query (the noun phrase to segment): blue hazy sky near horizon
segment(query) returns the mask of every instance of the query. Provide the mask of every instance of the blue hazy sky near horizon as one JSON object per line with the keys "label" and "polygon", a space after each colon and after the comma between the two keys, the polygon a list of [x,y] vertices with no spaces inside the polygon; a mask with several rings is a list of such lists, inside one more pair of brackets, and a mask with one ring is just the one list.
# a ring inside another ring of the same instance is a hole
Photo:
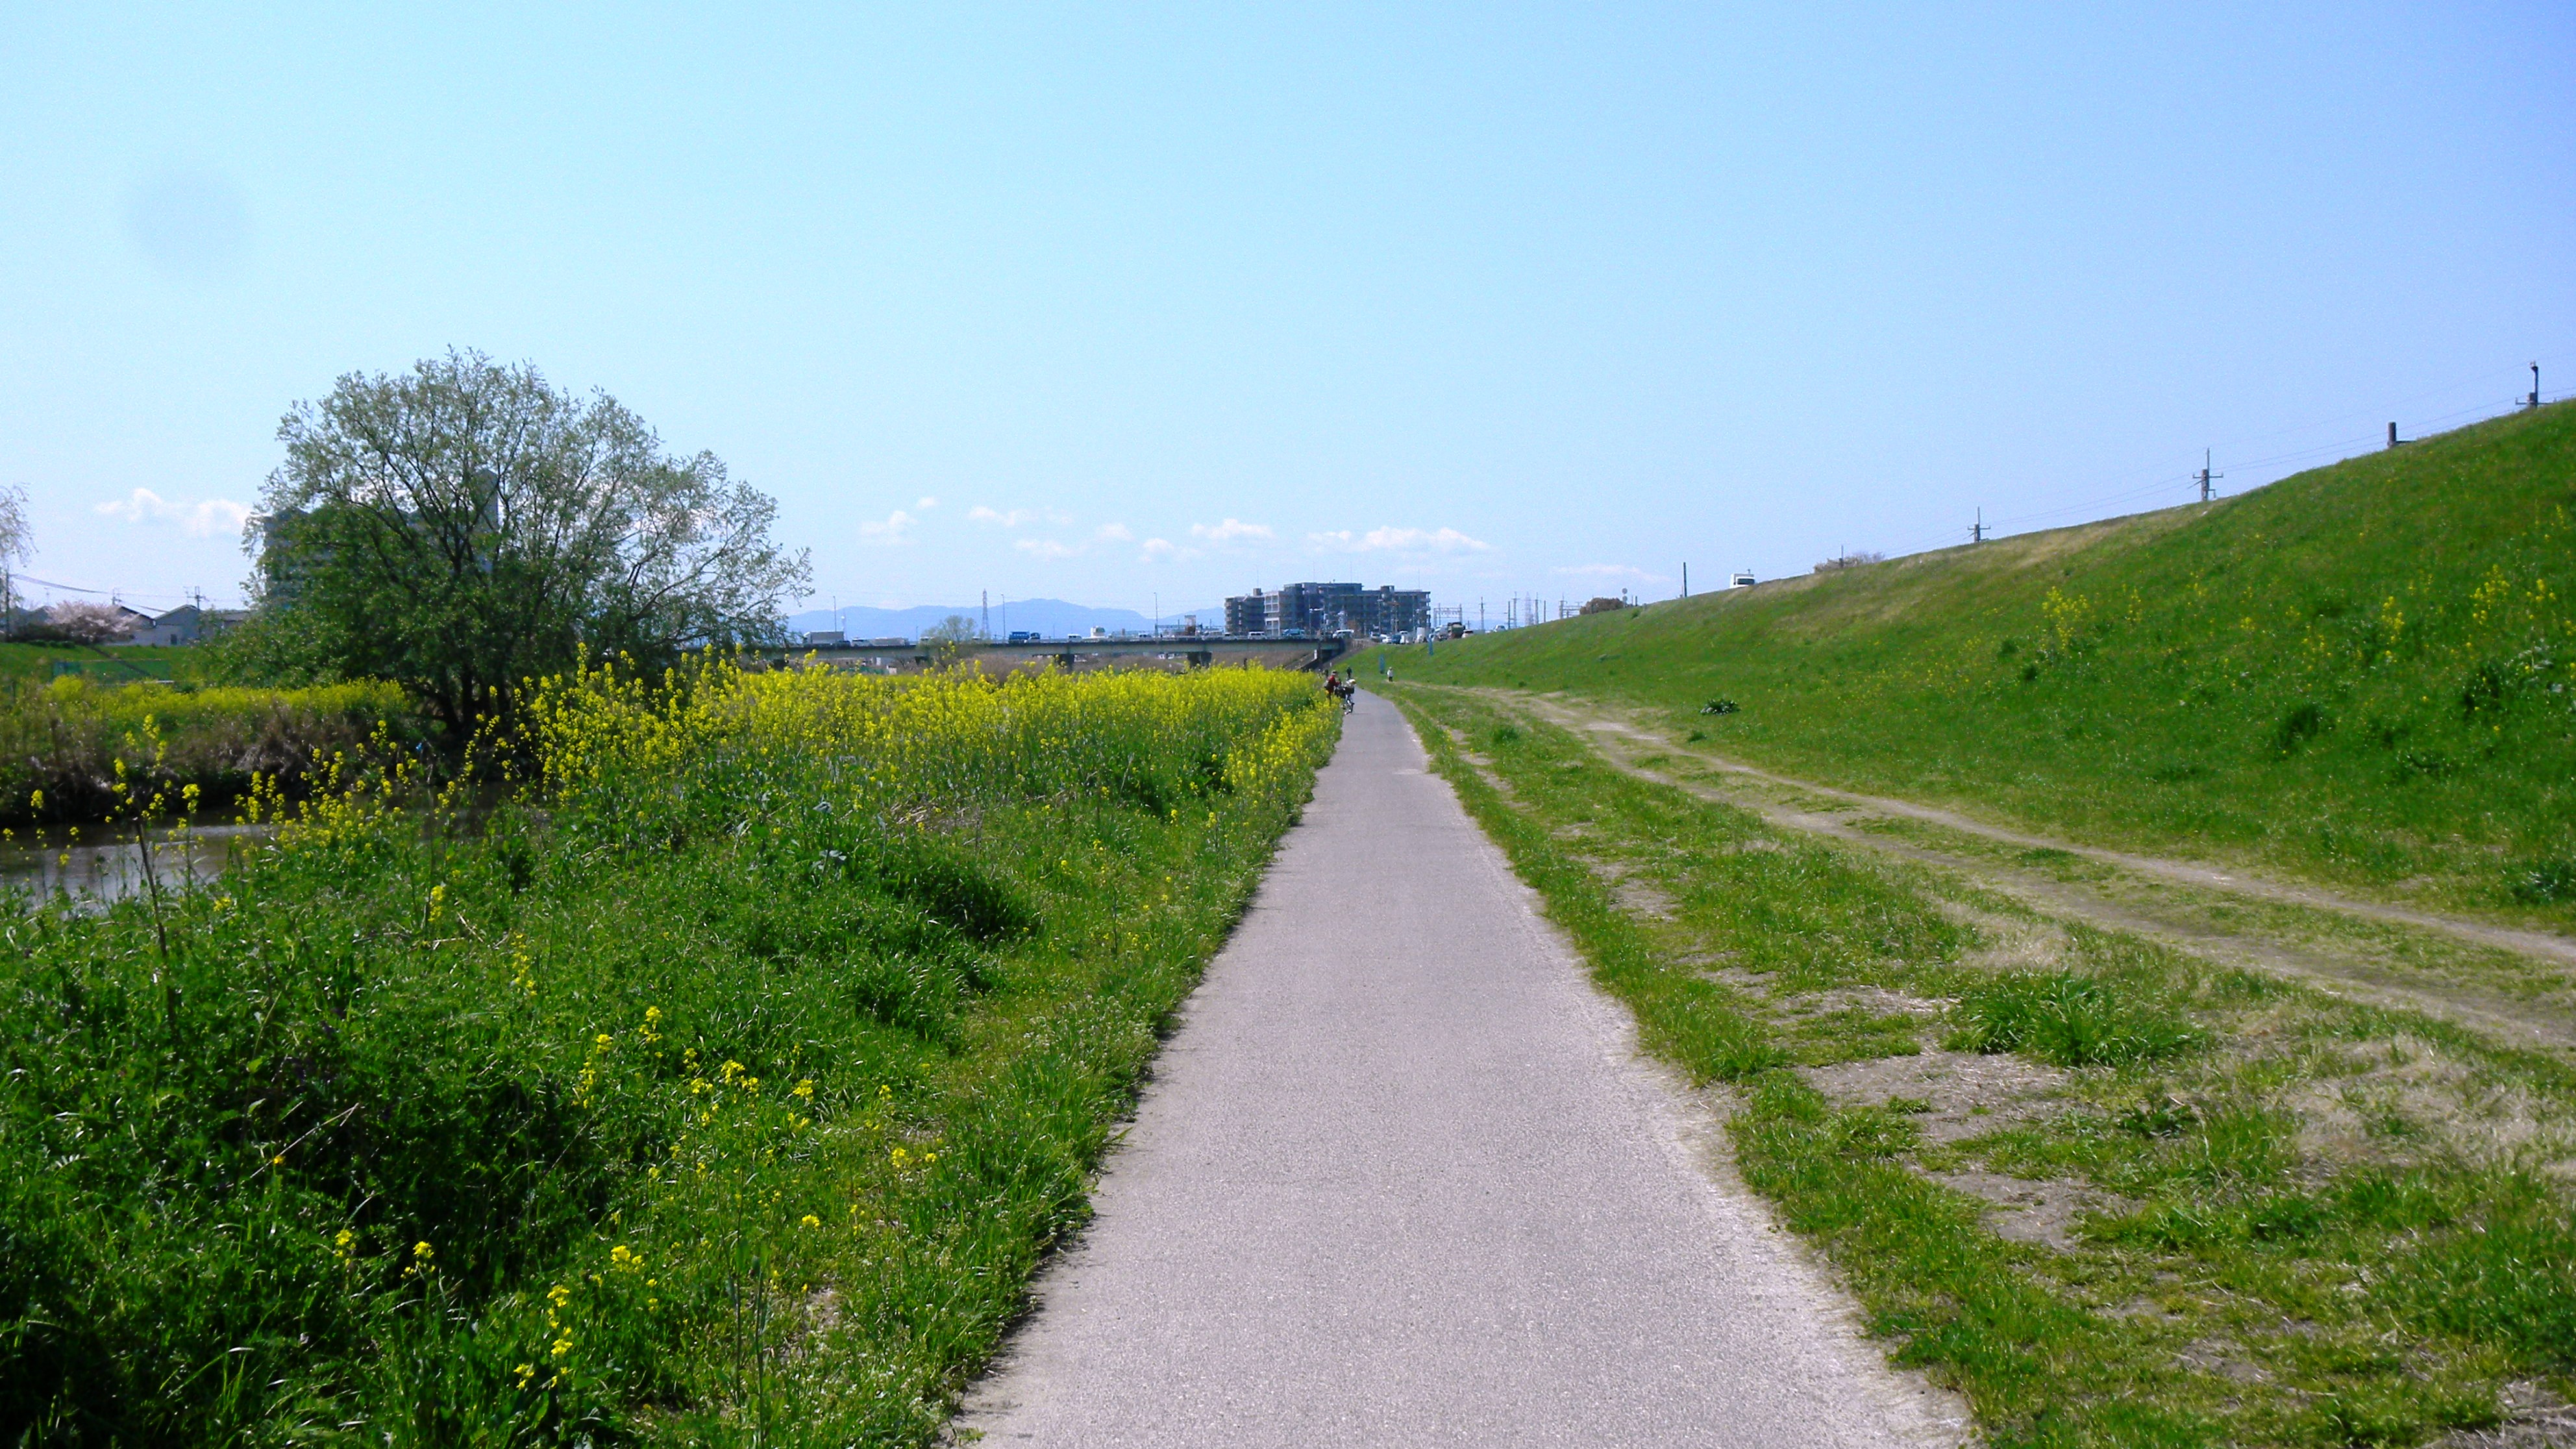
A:
{"label": "blue hazy sky near horizon", "polygon": [[1847,548],[1901,552],[1964,540],[1970,518],[2028,528],[2183,501],[2206,444],[2230,493],[2376,440],[2505,407],[2539,359],[2554,397],[2576,370],[2576,10],[2552,5],[2213,7],[906,7],[871,11],[447,6],[104,9],[0,3],[0,474],[30,493],[41,578],[166,606],[190,588],[239,595],[239,520],[277,459],[277,417],[344,374],[471,347],[631,405],[677,450],[711,449],[781,503],[781,535],[814,551],[815,607],[1051,597],[1168,613],[1302,577],[1430,587],[1444,602],[1672,591],[1684,561],[1697,589],[1744,565],[1775,576]]}

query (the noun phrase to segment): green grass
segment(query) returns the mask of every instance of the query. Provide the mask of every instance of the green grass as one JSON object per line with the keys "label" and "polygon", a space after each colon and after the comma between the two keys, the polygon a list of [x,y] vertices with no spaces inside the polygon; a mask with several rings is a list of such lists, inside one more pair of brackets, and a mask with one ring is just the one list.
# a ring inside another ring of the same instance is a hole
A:
{"label": "green grass", "polygon": [[192,787],[200,810],[226,811],[249,793],[255,776],[263,776],[298,796],[333,754],[426,747],[437,741],[437,728],[399,687],[372,681],[284,690],[241,687],[170,688],[65,677],[44,682],[0,678],[0,826],[97,822],[118,809],[118,761],[126,763],[130,789],[164,790],[174,806]]}
{"label": "green grass", "polygon": [[[1475,696],[1399,685],[1395,691],[1446,776],[1611,990],[1633,1008],[1648,1048],[1731,1094],[1730,1131],[1745,1180],[1834,1262],[1894,1357],[1962,1390],[1993,1445],[2411,1445],[2500,1420],[2502,1386],[2529,1378],[2576,1392],[2576,1228],[2564,1187],[2576,1156],[2576,1070],[2425,1018],[2355,1004],[2255,973],[2223,969],[2143,940],[2038,916],[1953,875],[1771,829],[1752,813],[1614,770],[1573,736]],[[2007,1204],[2037,1192],[2072,1205],[2062,1227],[2001,1230],[2034,1217]],[[1650,912],[1620,905],[1642,885],[1661,906]]]}
{"label": "green grass", "polygon": [[1391,652],[1399,679],[1572,693],[1649,713],[1677,740],[1694,731],[1707,750],[1833,785],[1932,801],[2089,841],[2234,861],[2387,896],[2563,926],[2576,922],[2576,484],[2576,405],[2558,405],[2311,472],[2230,499],[1439,645]]}
{"label": "green grass", "polygon": [[924,1444],[1015,1311],[1039,1253],[1083,1216],[1085,1182],[1143,1067],[1302,799],[1338,722],[1303,678],[1257,674],[893,683],[713,670],[670,699],[598,676],[549,693],[527,714],[543,779],[495,815],[392,809],[377,777],[347,779],[215,887],[84,912],[61,900],[0,908],[0,1444]]}
{"label": "green grass", "polygon": [[42,684],[55,677],[57,665],[68,665],[106,685],[148,677],[192,685],[208,682],[212,654],[200,646],[119,646],[101,649],[75,645],[0,642],[0,679],[16,678]]}
{"label": "green grass", "polygon": [[2004,973],[1963,987],[1952,1014],[1957,1026],[1942,1042],[1946,1048],[1984,1053],[2018,1051],[2060,1067],[2118,1065],[2177,1054],[2197,1043],[2200,1033],[2172,1016],[2153,1009],[2096,977],[2065,971]]}

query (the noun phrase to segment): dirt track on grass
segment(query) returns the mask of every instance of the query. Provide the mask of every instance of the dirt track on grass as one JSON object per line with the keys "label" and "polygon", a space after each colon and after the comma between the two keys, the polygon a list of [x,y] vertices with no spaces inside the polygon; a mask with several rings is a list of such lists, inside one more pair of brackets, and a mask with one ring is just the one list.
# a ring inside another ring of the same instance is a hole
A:
{"label": "dirt track on grass", "polygon": [[2048,914],[2147,937],[2221,963],[2292,977],[2357,1000],[2423,1012],[2515,1046],[2576,1055],[2576,987],[2537,1000],[2439,982],[2365,958],[2246,929],[2220,929],[2077,884],[1857,828],[1844,813],[1800,808],[1754,790],[1683,779],[1637,762],[1649,750],[1684,757],[1745,781],[1838,802],[1861,812],[1920,821],[2016,848],[2057,850],[2146,880],[2431,932],[2472,947],[2509,951],[2556,969],[2576,967],[2576,940],[2341,896],[2319,888],[2269,880],[2186,861],[2113,850],[2018,832],[1936,807],[1831,787],[1732,761],[1654,733],[1618,715],[1556,697],[1480,688],[1469,692],[1507,709],[1522,710],[1589,741],[1604,761],[1622,772],[1756,812],[1772,824],[1959,873]]}

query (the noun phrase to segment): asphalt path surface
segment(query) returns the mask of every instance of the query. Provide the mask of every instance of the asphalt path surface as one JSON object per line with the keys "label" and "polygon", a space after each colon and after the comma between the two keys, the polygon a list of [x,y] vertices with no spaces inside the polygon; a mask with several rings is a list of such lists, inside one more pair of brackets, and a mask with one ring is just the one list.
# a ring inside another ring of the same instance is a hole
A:
{"label": "asphalt path surface", "polygon": [[1714,1158],[1710,1112],[1637,1054],[1626,1010],[1598,992],[1387,702],[1364,696],[1302,822],[1291,831],[1245,920],[1193,998],[1094,1194],[1095,1220],[1039,1279],[1037,1310],[968,1399],[958,1425],[1003,1446],[1824,1446],[1955,1443],[1964,1437],[1955,1403],[1894,1372],[1857,1332],[1849,1305]]}

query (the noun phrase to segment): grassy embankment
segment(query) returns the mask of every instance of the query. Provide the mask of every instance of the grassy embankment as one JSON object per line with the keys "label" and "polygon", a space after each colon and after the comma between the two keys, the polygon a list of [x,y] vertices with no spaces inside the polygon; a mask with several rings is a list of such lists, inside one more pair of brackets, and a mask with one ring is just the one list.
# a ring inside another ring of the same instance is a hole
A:
{"label": "grassy embankment", "polygon": [[[1903,796],[2082,841],[2225,861],[2395,899],[2566,929],[2576,920],[2576,408],[2561,404],[2304,474],[2236,498],[1440,645],[1388,651],[1400,679],[1564,691],[1660,716],[1677,738],[1695,729],[1718,754],[1839,787]],[[1740,712],[1701,716],[1702,706],[1723,698]]]}
{"label": "grassy embankment", "polygon": [[275,846],[207,892],[123,901],[102,915],[20,903],[0,920],[0,1443],[923,1443],[966,1372],[991,1350],[1041,1249],[1080,1216],[1084,1180],[1167,1019],[1223,936],[1336,731],[1309,678],[1265,673],[891,682],[716,668],[662,692],[595,676],[550,687],[529,711],[542,778],[472,834],[389,804],[373,778],[293,812]]}
{"label": "grassy embankment", "polygon": [[54,677],[56,664],[66,664],[105,685],[145,678],[167,679],[185,686],[206,683],[212,653],[202,646],[120,646],[104,648],[57,643],[0,642],[0,678],[46,683]]}
{"label": "grassy embankment", "polygon": [[1613,770],[1584,742],[1491,698],[1398,685],[1396,692],[1446,775],[1613,991],[1636,1011],[1648,1047],[1732,1094],[1731,1134],[1744,1178],[1837,1264],[1896,1357],[1964,1390],[1994,1445],[2408,1445],[2576,1396],[2576,1228],[2566,1198],[2576,1154],[2576,1071],[2414,1015],[2371,1008],[2122,935],[2049,920],[1962,877],[1768,827],[1753,813]]}
{"label": "grassy embankment", "polygon": [[120,685],[73,677],[50,680],[0,677],[0,827],[101,821],[117,808],[117,762],[125,761],[134,787],[165,790],[174,807],[192,799],[200,811],[227,811],[246,795],[256,774],[298,795],[319,761],[365,748],[372,739],[404,748],[433,739],[434,727],[399,687],[370,682],[286,690],[234,687],[174,689],[155,685]]}

